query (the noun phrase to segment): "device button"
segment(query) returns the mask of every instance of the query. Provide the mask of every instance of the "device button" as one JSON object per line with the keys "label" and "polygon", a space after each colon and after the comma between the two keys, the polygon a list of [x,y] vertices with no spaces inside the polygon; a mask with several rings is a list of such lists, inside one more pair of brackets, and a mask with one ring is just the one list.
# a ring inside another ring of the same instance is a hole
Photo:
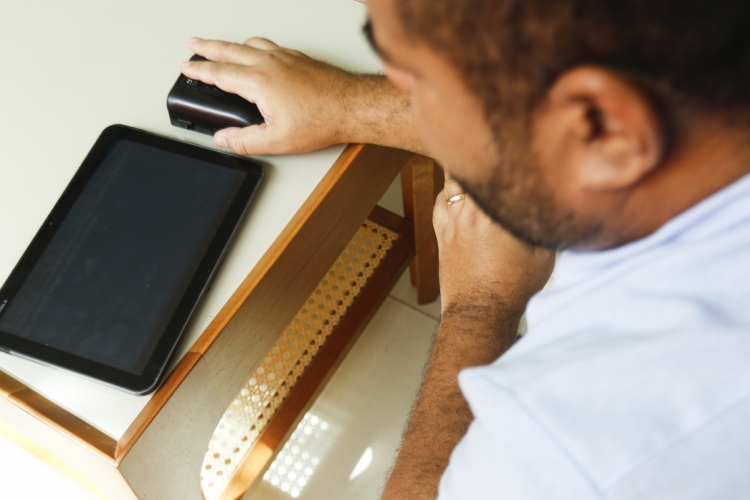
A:
{"label": "device button", "polygon": [[194,130],[194,126],[192,122],[191,122],[187,120],[180,119],[176,120],[178,121],[181,127],[186,129],[189,130]]}

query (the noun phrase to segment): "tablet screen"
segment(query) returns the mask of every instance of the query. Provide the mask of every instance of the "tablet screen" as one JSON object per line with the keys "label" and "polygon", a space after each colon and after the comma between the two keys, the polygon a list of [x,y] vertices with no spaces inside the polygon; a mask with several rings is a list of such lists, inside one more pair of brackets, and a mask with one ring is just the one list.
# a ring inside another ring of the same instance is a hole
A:
{"label": "tablet screen", "polygon": [[247,174],[242,171],[121,138],[112,144],[59,225],[0,318],[0,331],[136,375],[141,374],[224,218]]}

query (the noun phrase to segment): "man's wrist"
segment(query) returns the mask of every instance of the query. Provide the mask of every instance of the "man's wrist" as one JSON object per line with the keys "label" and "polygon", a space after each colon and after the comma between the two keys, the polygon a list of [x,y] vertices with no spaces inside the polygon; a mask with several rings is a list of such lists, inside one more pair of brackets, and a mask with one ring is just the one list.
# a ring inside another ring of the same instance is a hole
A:
{"label": "man's wrist", "polygon": [[487,292],[479,294],[480,293],[471,294],[461,293],[457,298],[444,300],[441,314],[442,318],[453,318],[474,323],[486,323],[489,328],[496,328],[514,322],[519,322],[525,311],[528,300],[523,297],[510,297],[504,294]]}
{"label": "man's wrist", "polygon": [[447,305],[441,316],[441,323],[437,333],[436,344],[445,342],[452,349],[456,349],[456,359],[461,359],[469,364],[461,367],[488,364],[494,361],[509,347],[514,343],[517,338],[518,329],[524,310],[515,308],[511,309],[504,307],[502,299],[495,296],[496,301],[485,300],[481,303],[471,302],[455,302]]}
{"label": "man's wrist", "polygon": [[424,151],[413,127],[408,97],[395,88],[384,75],[356,75],[352,74],[342,90],[341,112],[338,143],[367,143],[402,149],[422,154]]}

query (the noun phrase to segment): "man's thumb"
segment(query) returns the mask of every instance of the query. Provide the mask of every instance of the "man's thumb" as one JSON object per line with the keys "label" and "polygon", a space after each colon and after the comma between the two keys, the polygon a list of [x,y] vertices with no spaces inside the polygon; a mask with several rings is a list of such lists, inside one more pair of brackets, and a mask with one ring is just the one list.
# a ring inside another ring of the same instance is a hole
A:
{"label": "man's thumb", "polygon": [[214,136],[214,141],[217,146],[222,147],[228,147],[238,154],[245,155],[252,155],[273,154],[268,143],[265,123],[258,125],[254,125],[243,128],[234,127],[220,130]]}

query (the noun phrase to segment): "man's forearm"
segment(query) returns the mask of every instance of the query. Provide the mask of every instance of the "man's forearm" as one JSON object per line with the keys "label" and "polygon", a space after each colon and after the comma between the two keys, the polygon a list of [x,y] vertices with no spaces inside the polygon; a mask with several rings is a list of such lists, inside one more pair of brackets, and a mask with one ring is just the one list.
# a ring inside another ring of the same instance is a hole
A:
{"label": "man's forearm", "polygon": [[437,495],[439,483],[454,448],[466,432],[473,417],[460,391],[457,379],[459,371],[467,367],[490,364],[514,343],[521,317],[531,296],[539,290],[549,278],[554,262],[554,254],[519,241],[481,212],[469,196],[449,204],[448,200],[463,192],[457,182],[447,176],[443,192],[437,196],[433,218],[439,248],[442,319],[420,393],[391,476],[382,496],[382,500],[433,500]]}
{"label": "man's forearm", "polygon": [[409,100],[408,96],[396,88],[385,76],[377,75],[357,76],[347,94],[343,104],[346,117],[341,132],[340,142],[349,143],[366,143],[398,148],[421,154],[426,154],[414,128]]}
{"label": "man's forearm", "polygon": [[473,417],[457,383],[458,372],[464,368],[491,363],[510,347],[515,340],[521,313],[503,311],[494,304],[489,306],[449,307],[444,313],[437,333],[433,351],[418,399],[409,423],[399,455],[390,478],[383,493],[382,500],[423,500],[436,498],[440,479],[454,448],[466,432]]}

